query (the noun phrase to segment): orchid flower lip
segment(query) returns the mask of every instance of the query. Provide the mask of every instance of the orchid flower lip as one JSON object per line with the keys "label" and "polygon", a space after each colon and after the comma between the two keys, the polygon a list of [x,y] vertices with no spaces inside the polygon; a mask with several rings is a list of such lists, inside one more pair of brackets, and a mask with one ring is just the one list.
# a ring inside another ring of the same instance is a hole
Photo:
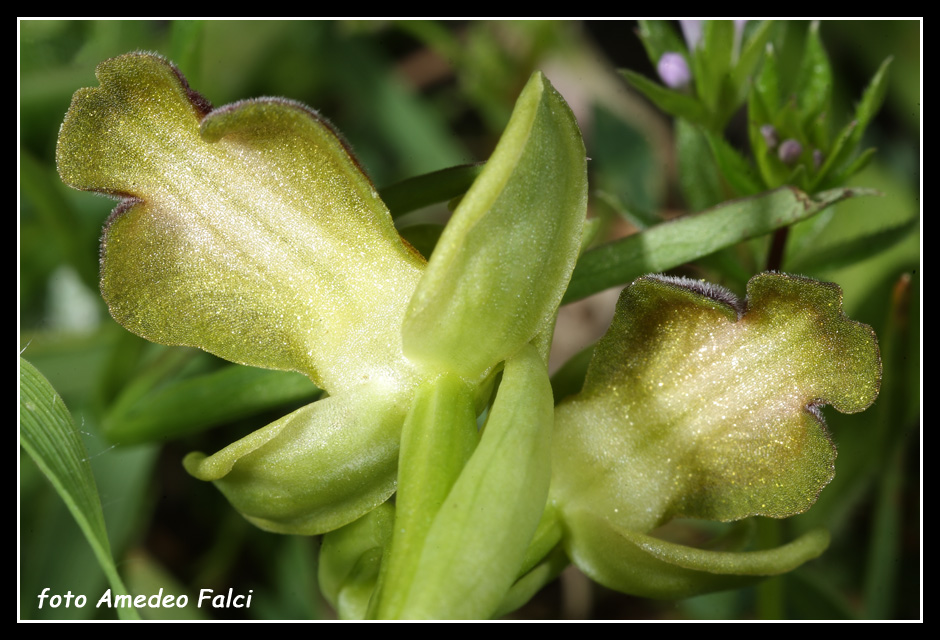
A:
{"label": "orchid flower lip", "polygon": [[197,91],[191,88],[185,76],[173,62],[158,53],[140,50],[126,55],[137,55],[143,57],[156,57],[166,64],[177,76],[190,101],[195,108],[204,115],[213,111],[213,107],[210,101]]}
{"label": "orchid flower lip", "polygon": [[[299,110],[321,124],[332,133],[341,144],[350,158],[375,189],[374,183],[360,162],[351,144],[337,127],[326,117],[317,110],[299,101],[281,97],[267,96],[245,99],[230,103],[214,109],[209,109],[205,115],[211,114],[215,115],[237,110],[246,105],[257,104],[266,105],[264,104],[280,105]],[[193,91],[196,96],[200,98],[199,94]]]}
{"label": "orchid flower lip", "polygon": [[[693,280],[655,275],[640,277],[622,292],[611,328],[598,344],[581,392],[565,400],[556,410],[554,495],[565,514],[589,508],[626,530],[647,531],[677,516],[729,521],[757,515],[780,518],[807,511],[834,475],[835,448],[819,407],[828,405],[843,413],[859,412],[872,404],[880,388],[880,357],[872,328],[850,320],[843,313],[840,287],[797,276],[766,272],[749,280],[746,300],[740,301],[727,289]],[[632,499],[618,488],[630,486]],[[670,446],[659,446],[665,437]]]}
{"label": "orchid flower lip", "polygon": [[726,288],[713,283],[681,276],[670,276],[662,274],[652,274],[646,277],[658,280],[664,283],[681,287],[712,299],[734,309],[739,319],[744,315],[746,309],[744,303],[732,292]]}

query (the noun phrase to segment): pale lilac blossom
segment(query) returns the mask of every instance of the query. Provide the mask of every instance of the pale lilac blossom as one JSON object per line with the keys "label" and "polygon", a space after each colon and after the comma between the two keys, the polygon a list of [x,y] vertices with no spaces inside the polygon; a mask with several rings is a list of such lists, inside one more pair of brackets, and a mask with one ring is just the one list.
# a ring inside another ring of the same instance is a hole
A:
{"label": "pale lilac blossom", "polygon": [[673,89],[681,89],[687,87],[691,81],[691,72],[685,59],[681,54],[673,52],[666,52],[660,59],[657,65],[657,71],[663,82],[667,86]]}
{"label": "pale lilac blossom", "polygon": [[760,132],[766,143],[769,149],[774,149],[778,146],[778,142],[777,132],[774,126],[770,124],[765,124],[760,127]]}
{"label": "pale lilac blossom", "polygon": [[778,155],[781,161],[789,165],[794,164],[802,153],[802,145],[796,140],[791,138],[784,141],[780,146],[778,150]]}

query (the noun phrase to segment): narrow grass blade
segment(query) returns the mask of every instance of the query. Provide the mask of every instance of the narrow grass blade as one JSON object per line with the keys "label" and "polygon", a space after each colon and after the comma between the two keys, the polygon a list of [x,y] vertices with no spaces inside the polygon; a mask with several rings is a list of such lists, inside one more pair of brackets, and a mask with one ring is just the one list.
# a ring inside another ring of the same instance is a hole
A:
{"label": "narrow grass blade", "polygon": [[792,187],[784,187],[753,197],[732,201],[695,215],[660,224],[642,232],[584,253],[579,260],[562,303],[572,302],[611,287],[625,284],[646,273],[661,272],[700,258],[748,239],[757,237],[807,218],[842,200],[859,195],[869,195],[871,191],[856,189],[840,189],[824,192],[811,197]]}
{"label": "narrow grass blade", "polygon": [[[114,595],[125,595],[127,591],[116,569],[112,556],[97,488],[88,459],[88,453],[65,404],[47,380],[29,362],[20,358],[20,443],[50,481],[69,509],[87,539],[111,585]],[[119,607],[118,613],[122,619],[139,619],[135,609]]]}

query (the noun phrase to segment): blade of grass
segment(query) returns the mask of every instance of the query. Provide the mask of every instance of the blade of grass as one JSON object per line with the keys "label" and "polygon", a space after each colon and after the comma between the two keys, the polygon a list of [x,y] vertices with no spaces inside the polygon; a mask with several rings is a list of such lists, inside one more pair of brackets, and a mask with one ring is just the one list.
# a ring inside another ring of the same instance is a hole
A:
{"label": "blade of grass", "polygon": [[620,70],[620,72],[629,83],[662,110],[708,128],[712,124],[710,116],[705,107],[694,97],[666,88],[638,73],[628,70]]}
{"label": "blade of grass", "polygon": [[[888,432],[894,425],[894,418],[903,412],[899,405],[904,397],[903,380],[902,376],[891,376],[882,386],[879,403],[881,428],[877,444],[888,453],[877,482],[871,525],[872,534],[867,552],[864,583],[864,617],[868,619],[890,619],[896,616],[899,583],[902,579],[904,483],[907,476],[905,472],[905,452],[908,447],[909,432],[899,439]],[[895,282],[886,325],[880,336],[881,353],[889,371],[901,371],[908,356],[904,348],[910,328],[911,296],[911,277],[905,273]]]}
{"label": "blade of grass", "polygon": [[661,272],[700,258],[745,240],[760,236],[810,217],[841,200],[860,195],[872,195],[871,191],[859,189],[841,189],[824,192],[811,197],[792,187],[783,187],[757,196],[728,202],[698,214],[657,225],[642,232],[586,252],[579,259],[562,303],[572,302],[614,286],[625,284],[646,273]]}
{"label": "blade of grass", "polygon": [[[100,500],[85,446],[63,401],[45,378],[29,362],[20,358],[20,443],[50,481],[71,512],[92,548],[116,596],[128,593],[116,569],[112,556]],[[123,619],[140,619],[135,608],[118,607],[118,614]]]}
{"label": "blade of grass", "polygon": [[303,401],[313,401],[320,393],[304,375],[293,372],[271,371],[237,365],[231,365],[217,371],[187,379],[174,381],[165,386],[151,390],[142,397],[137,394],[121,395],[104,420],[104,430],[110,440],[124,444],[165,440],[191,434],[225,422],[254,415],[273,408]]}
{"label": "blade of grass", "polygon": [[483,169],[484,163],[453,167],[413,177],[388,186],[381,190],[381,196],[394,218],[418,209],[463,195]]}
{"label": "blade of grass", "polygon": [[919,220],[915,218],[900,225],[852,238],[834,246],[828,247],[824,251],[787,264],[787,269],[802,273],[810,273],[820,269],[845,267],[866,259],[891,248],[908,237],[919,226]]}

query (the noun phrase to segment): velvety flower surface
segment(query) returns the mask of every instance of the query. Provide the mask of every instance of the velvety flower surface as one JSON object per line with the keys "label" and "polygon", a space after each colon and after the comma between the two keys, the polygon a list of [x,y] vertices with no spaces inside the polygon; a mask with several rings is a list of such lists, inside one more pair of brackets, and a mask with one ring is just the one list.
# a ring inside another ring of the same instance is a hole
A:
{"label": "velvety flower surface", "polygon": [[[878,347],[872,328],[847,319],[841,311],[841,291],[837,286],[788,275],[767,273],[752,277],[744,303],[722,288],[685,279],[646,276],[623,291],[612,326],[598,345],[582,391],[557,407],[554,445],[552,501],[562,512],[571,534],[567,542],[573,559],[597,579],[630,590],[638,560],[623,555],[625,572],[616,578],[602,576],[614,566],[608,545],[640,555],[653,554],[657,566],[668,558],[691,570],[689,550],[647,537],[645,533],[677,516],[729,521],[756,515],[784,518],[807,510],[833,476],[836,453],[818,407],[828,404],[845,413],[866,409],[878,395],[881,369]],[[716,558],[712,570],[717,573],[774,573],[768,564],[745,570],[730,557]],[[809,549],[819,554],[829,539],[815,534],[815,545],[790,547],[803,562]],[[781,552],[782,567],[794,561]]]}
{"label": "velvety flower surface", "polygon": [[56,158],[63,181],[77,188],[100,191],[123,199],[104,229],[101,290],[115,318],[129,329],[155,342],[196,346],[242,364],[304,372],[331,393],[379,379],[392,386],[406,384],[408,363],[402,358],[399,327],[404,310],[421,276],[424,261],[400,240],[386,208],[338,135],[314,112],[297,103],[278,99],[249,100],[214,110],[189,88],[171,63],[150,54],[131,54],[103,62],[96,71],[102,86],[77,92],[60,134]]}
{"label": "velvety flower surface", "polygon": [[188,471],[217,485],[246,517],[267,529],[291,533],[327,531],[384,501],[394,490],[398,432],[418,373],[402,353],[400,329],[405,310],[421,276],[426,262],[399,238],[387,209],[342,140],[322,118],[303,105],[280,99],[248,100],[214,110],[190,88],[175,67],[157,55],[133,53],[103,62],[96,70],[101,86],[76,92],[60,133],[56,155],[62,180],[76,188],[99,191],[122,199],[106,225],[102,243],[101,290],[114,318],[130,330],[155,342],[199,347],[237,363],[302,372],[335,397],[299,410],[208,458],[196,453],[185,460]]}
{"label": "velvety flower surface", "polygon": [[[102,243],[101,290],[114,318],[131,331],[158,343],[199,347],[237,363],[304,372],[331,397],[298,410],[210,456],[195,452],[184,460],[189,473],[214,483],[247,518],[265,529],[287,533],[319,533],[340,527],[385,501],[396,489],[400,433],[419,386],[432,388],[455,375],[473,396],[485,392],[488,375],[549,329],[578,255],[587,199],[584,143],[569,107],[541,74],[533,74],[491,159],[458,207],[429,264],[399,236],[384,204],[339,135],[314,111],[290,100],[267,98],[243,101],[213,110],[168,61],[148,53],[133,53],[103,62],[96,70],[101,86],[77,91],[61,130],[56,154],[61,178],[73,187],[105,193],[122,200],[107,223]],[[547,493],[549,448],[544,446],[537,472]],[[532,434],[550,433],[550,419]],[[533,524],[542,510],[537,499]]]}
{"label": "velvety flower surface", "polygon": [[213,482],[248,520],[269,531],[296,534],[329,533],[321,581],[343,615],[383,617],[488,617],[525,591],[525,579],[564,553],[597,581],[634,594],[678,598],[789,570],[823,551],[829,534],[813,532],[775,550],[746,553],[698,550],[657,539],[649,532],[675,516],[733,521],[753,515],[784,517],[806,510],[833,476],[835,452],[818,408],[827,403],[844,412],[860,411],[874,402],[881,381],[878,348],[872,330],[843,316],[839,287],[773,272],[752,277],[743,303],[720,287],[663,276],[642,277],[623,291],[612,327],[600,342],[580,393],[555,407],[545,365],[555,316],[578,257],[587,204],[586,156],[577,122],[564,100],[539,72],[532,75],[490,160],[460,202],[428,262],[400,238],[382,201],[339,135],[313,110],[288,100],[261,97],[213,110],[169,62],[153,54],[133,53],[103,62],[96,70],[101,86],[76,92],[60,133],[56,158],[64,182],[121,199],[104,229],[100,288],[116,321],[152,342],[199,347],[236,363],[302,372],[329,394],[214,453],[191,453],[183,463],[193,476]]}

